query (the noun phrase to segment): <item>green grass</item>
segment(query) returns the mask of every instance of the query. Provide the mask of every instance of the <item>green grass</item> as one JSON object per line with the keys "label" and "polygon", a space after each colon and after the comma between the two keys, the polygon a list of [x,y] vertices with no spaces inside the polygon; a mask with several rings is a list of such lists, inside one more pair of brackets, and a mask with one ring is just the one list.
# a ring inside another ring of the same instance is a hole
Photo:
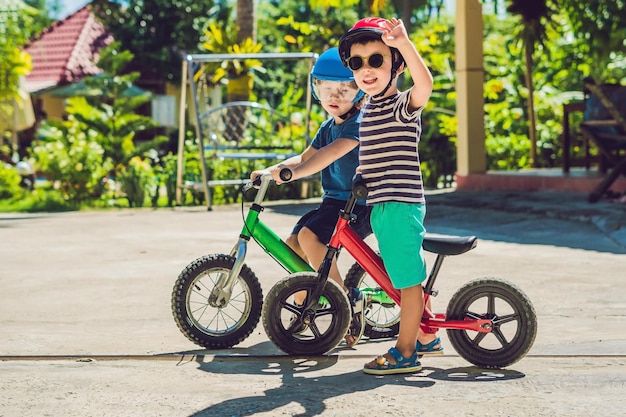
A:
{"label": "green grass", "polygon": [[[101,210],[125,208],[129,208],[128,200],[124,197],[95,199],[91,201],[80,204],[65,201],[59,191],[47,187],[37,188],[31,192],[25,191],[19,198],[0,200],[0,213],[25,213],[48,212],[61,212],[90,209]],[[167,196],[162,193],[157,200],[157,208],[164,208],[169,207]],[[186,194],[184,197],[183,205],[188,206],[193,206],[198,204],[191,196]],[[152,203],[148,197],[142,207],[151,207]]]}
{"label": "green grass", "polygon": [[59,192],[54,190],[36,190],[29,192],[25,192],[23,198],[7,200],[0,200],[0,212],[24,212],[28,213],[37,212],[60,212],[78,210],[77,206],[69,203],[64,200]]}

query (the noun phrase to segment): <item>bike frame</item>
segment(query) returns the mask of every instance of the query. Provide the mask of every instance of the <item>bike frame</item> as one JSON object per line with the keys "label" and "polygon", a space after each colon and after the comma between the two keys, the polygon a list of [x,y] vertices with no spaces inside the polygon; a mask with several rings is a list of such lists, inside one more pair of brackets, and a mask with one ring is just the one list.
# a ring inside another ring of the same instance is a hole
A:
{"label": "bike frame", "polygon": [[270,174],[264,174],[254,181],[243,186],[244,191],[258,185],[258,190],[254,200],[246,216],[239,238],[229,254],[235,258],[234,267],[227,273],[220,274],[209,298],[209,302],[215,307],[222,307],[228,304],[236,278],[240,273],[246,258],[248,243],[252,237],[261,247],[268,254],[289,273],[315,271],[312,267],[285,243],[281,238],[259,219],[260,212],[264,209],[263,202],[272,178]]}
{"label": "bike frame", "polygon": [[[332,260],[343,247],[387,294],[397,305],[401,306],[400,290],[394,288],[384,266],[381,257],[364,242],[352,229],[349,225],[353,218],[352,212],[356,199],[352,195],[347,203],[346,209],[341,211],[336,225],[335,232],[331,238],[326,256],[318,271],[320,282],[326,282]],[[444,259],[446,255],[437,253],[437,257],[424,287],[424,301],[425,305],[421,325],[422,330],[427,333],[433,333],[443,328],[447,329],[470,330],[485,333],[491,332],[492,326],[492,320],[479,318],[460,320],[447,320],[445,314],[435,314],[426,307],[428,299],[433,293],[432,289]],[[319,286],[318,290],[313,292],[312,300],[318,300],[320,295],[315,293],[323,291],[323,286]],[[312,307],[315,302],[311,301],[308,307]]]}

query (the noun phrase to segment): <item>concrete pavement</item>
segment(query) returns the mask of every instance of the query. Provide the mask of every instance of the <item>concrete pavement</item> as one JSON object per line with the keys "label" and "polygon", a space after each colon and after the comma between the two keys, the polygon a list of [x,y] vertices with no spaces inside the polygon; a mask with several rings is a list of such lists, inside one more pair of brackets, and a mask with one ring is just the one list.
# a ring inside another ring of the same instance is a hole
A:
{"label": "concrete pavement", "polygon": [[[444,310],[450,295],[466,281],[483,276],[508,278],[527,293],[537,311],[539,328],[534,346],[525,358],[504,370],[486,371],[473,367],[456,354],[441,331],[446,353],[441,357],[423,359],[424,371],[413,375],[374,377],[361,373],[363,363],[390,348],[392,340],[365,340],[352,349],[340,346],[328,356],[303,359],[287,357],[268,341],[261,325],[241,344],[229,350],[206,351],[192,344],[176,329],[170,310],[170,297],[176,275],[192,260],[209,253],[227,253],[234,244],[242,224],[240,206],[217,207],[211,212],[199,208],[120,210],[28,215],[0,214],[0,416],[270,416],[283,415],[316,416],[507,416],[530,415],[563,416],[624,415],[626,379],[626,274],[626,206],[619,202],[588,204],[583,194],[540,192],[464,192],[430,193],[426,226],[433,233],[479,236],[478,247],[466,254],[445,260],[434,309]],[[285,237],[298,217],[316,202],[272,202],[261,216],[280,235]],[[247,263],[258,276],[265,293],[285,272],[255,245],[251,243]],[[353,260],[342,253],[340,264],[344,272]]]}

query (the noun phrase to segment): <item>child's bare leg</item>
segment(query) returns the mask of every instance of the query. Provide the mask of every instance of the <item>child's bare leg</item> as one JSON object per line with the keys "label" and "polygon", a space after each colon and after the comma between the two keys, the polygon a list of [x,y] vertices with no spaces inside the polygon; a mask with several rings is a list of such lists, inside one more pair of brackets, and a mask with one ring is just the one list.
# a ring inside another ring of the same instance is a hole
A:
{"label": "child's bare leg", "polygon": [[291,234],[285,239],[285,243],[301,257],[305,260],[308,261],[307,257],[299,242],[297,234]]}
{"label": "child's bare leg", "polygon": [[[319,268],[327,253],[327,245],[321,242],[313,232],[305,226],[300,231],[298,235],[298,240],[303,250],[308,254],[309,262],[315,269]],[[342,278],[337,266],[336,258],[333,258],[330,271],[328,276],[343,288],[345,289]]]}
{"label": "child's bare leg", "polygon": [[[424,345],[428,344],[435,340],[438,336],[434,333],[426,333],[420,329],[418,333],[417,341]],[[432,309],[431,304],[431,299],[430,296],[426,304],[426,309],[427,307],[430,311]],[[438,344],[433,347],[435,349],[439,349],[442,345]]]}
{"label": "child's bare leg", "polygon": [[[402,301],[400,315],[400,328],[395,348],[406,358],[411,357],[415,352],[415,347],[424,306],[423,295],[423,289],[421,285],[418,285],[401,290],[401,299]],[[382,355],[388,360],[390,364],[396,364],[395,359],[388,353]],[[376,359],[365,365],[367,367],[376,367]]]}

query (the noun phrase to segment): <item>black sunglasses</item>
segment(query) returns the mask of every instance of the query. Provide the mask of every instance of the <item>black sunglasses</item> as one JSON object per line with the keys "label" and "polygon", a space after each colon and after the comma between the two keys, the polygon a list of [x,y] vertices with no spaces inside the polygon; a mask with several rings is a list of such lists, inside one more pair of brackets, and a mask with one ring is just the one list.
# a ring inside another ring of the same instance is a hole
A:
{"label": "black sunglasses", "polygon": [[379,68],[383,65],[384,61],[384,55],[379,53],[375,53],[367,57],[363,57],[358,55],[354,55],[350,57],[346,60],[347,66],[353,71],[357,71],[361,69],[364,65],[364,61],[367,61],[368,66],[372,68]]}

